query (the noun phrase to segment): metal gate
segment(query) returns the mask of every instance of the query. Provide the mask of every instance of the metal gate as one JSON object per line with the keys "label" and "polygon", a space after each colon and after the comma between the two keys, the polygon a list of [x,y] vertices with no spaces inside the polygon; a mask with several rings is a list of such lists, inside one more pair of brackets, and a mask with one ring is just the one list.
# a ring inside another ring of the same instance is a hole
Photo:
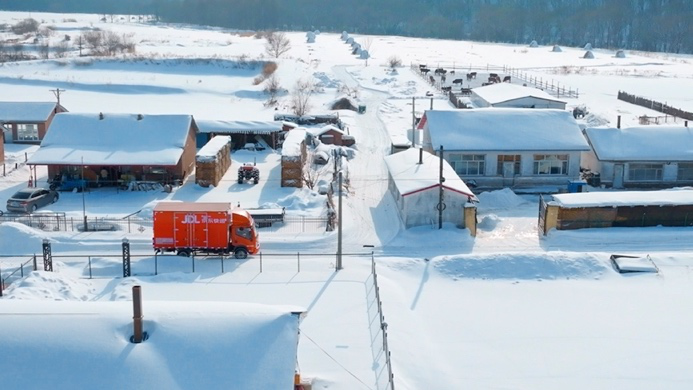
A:
{"label": "metal gate", "polygon": [[546,218],[547,204],[544,199],[540,194],[539,203],[539,209],[538,228],[542,235],[546,235]]}

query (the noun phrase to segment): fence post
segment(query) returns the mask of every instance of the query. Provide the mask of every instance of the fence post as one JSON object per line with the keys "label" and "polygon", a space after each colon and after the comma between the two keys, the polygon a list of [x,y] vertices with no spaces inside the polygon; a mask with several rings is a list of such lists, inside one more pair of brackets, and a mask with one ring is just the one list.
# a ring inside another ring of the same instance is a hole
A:
{"label": "fence post", "polygon": [[123,273],[123,277],[130,277],[131,275],[130,247],[129,240],[126,238],[122,238],[122,251]]}
{"label": "fence post", "polygon": [[37,265],[37,261],[36,254],[34,254],[33,257],[33,270],[36,271],[38,270]]}
{"label": "fence post", "polygon": [[263,271],[263,257],[262,252],[259,253],[260,259],[260,273],[264,272]]}
{"label": "fence post", "polygon": [[44,271],[47,271],[51,272],[53,271],[52,260],[52,254],[50,241],[47,239],[43,239],[42,247],[43,249]]}
{"label": "fence post", "polygon": [[158,253],[155,253],[155,275],[158,275]]}
{"label": "fence post", "polygon": [[221,272],[223,275],[224,271],[224,255],[222,255],[221,258]]}
{"label": "fence post", "polygon": [[89,279],[92,279],[92,271],[91,256],[88,256],[88,260],[89,274]]}
{"label": "fence post", "polygon": [[301,252],[297,253],[297,267],[299,274],[300,272],[300,253]]}
{"label": "fence post", "polygon": [[4,296],[3,295],[4,285],[4,280],[1,275],[2,275],[1,266],[0,269],[0,297]]}
{"label": "fence post", "polygon": [[195,253],[194,250],[191,256],[192,264],[192,272],[195,273]]}

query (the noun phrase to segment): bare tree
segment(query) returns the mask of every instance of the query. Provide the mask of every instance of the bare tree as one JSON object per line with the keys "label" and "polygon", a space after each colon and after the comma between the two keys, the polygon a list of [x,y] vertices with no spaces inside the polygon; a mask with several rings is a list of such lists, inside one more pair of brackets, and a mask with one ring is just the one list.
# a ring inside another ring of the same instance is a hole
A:
{"label": "bare tree", "polygon": [[49,59],[50,55],[50,48],[48,39],[44,39],[39,45],[38,48],[39,54],[42,59]]}
{"label": "bare tree", "polygon": [[314,90],[314,86],[312,82],[308,80],[299,79],[296,83],[292,92],[292,97],[293,113],[297,115],[302,116],[306,114],[311,107],[309,102],[312,94]]}
{"label": "bare tree", "polygon": [[282,89],[280,84],[279,79],[275,74],[266,79],[265,84],[264,91],[268,96],[268,100],[264,103],[266,107],[267,106],[273,106],[277,104],[277,96]]}
{"label": "bare tree", "polygon": [[268,55],[278,58],[282,55],[289,51],[291,47],[290,41],[284,32],[274,32],[270,31],[270,32],[265,33],[265,37],[266,41],[265,45],[265,49]]}
{"label": "bare tree", "polygon": [[66,53],[70,50],[70,46],[68,41],[60,41],[54,48],[54,54],[56,58],[61,58],[65,57]]}
{"label": "bare tree", "polygon": [[366,37],[363,39],[363,43],[362,48],[366,51],[368,52],[368,56],[365,59],[365,65],[367,68],[368,64],[368,58],[370,57],[371,51],[371,47],[373,43],[373,38],[371,37]]}

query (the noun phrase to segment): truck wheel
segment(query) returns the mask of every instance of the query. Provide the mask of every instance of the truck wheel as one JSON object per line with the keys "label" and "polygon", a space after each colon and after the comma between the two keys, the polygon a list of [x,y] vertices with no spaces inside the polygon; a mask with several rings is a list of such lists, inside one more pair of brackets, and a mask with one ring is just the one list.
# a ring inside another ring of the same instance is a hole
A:
{"label": "truck wheel", "polygon": [[190,257],[191,253],[192,252],[188,249],[181,249],[177,251],[177,255],[183,257]]}
{"label": "truck wheel", "polygon": [[248,256],[248,252],[246,248],[236,248],[234,252],[234,255],[236,259],[246,259]]}

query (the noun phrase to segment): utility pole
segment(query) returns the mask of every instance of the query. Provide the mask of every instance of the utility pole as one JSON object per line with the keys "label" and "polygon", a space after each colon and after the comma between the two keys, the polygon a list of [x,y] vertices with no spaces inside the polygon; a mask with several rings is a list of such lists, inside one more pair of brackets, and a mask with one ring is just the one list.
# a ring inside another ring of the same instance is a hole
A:
{"label": "utility pole", "polygon": [[57,88],[53,90],[49,90],[56,96],[57,100],[57,104],[60,105],[60,96],[61,92],[65,92],[65,90],[63,89]]}
{"label": "utility pole", "polygon": [[336,270],[340,270],[343,269],[342,260],[342,173],[340,170],[338,180],[339,189],[338,206],[338,230],[337,253]]}
{"label": "utility pole", "polygon": [[444,158],[443,153],[444,153],[442,144],[440,147],[440,156],[439,179],[439,202],[436,207],[438,211],[438,216],[439,224],[438,222],[439,229],[442,229],[443,219],[443,211],[446,207],[444,200],[444,195],[443,184],[445,180],[443,176],[443,164]]}
{"label": "utility pole", "polygon": [[85,193],[86,187],[84,179],[84,166],[83,157],[81,157],[81,190],[82,194],[83,214],[84,228],[84,232],[88,231],[87,221],[86,210]]}
{"label": "utility pole", "polygon": [[412,97],[412,147],[415,146],[416,123],[415,110],[415,97]]}

